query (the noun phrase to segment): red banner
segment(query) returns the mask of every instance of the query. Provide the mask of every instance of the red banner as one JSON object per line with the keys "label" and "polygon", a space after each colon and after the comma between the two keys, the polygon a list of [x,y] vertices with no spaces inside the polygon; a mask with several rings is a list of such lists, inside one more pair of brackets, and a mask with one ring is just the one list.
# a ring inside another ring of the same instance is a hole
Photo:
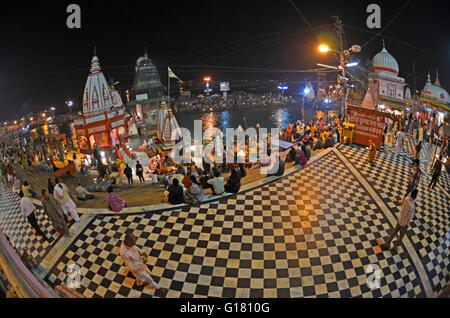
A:
{"label": "red banner", "polygon": [[373,140],[379,150],[381,147],[384,127],[385,125],[385,118],[387,114],[379,111],[362,108],[348,105],[347,110],[348,108],[347,122],[355,124],[355,130],[353,139],[353,143],[360,144],[360,145],[369,146],[369,140]]}

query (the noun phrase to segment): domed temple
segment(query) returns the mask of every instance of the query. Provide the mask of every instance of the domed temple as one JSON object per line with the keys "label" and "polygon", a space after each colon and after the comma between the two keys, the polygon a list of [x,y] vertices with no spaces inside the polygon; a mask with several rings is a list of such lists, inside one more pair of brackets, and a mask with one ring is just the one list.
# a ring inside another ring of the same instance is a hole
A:
{"label": "domed temple", "polygon": [[436,79],[433,85],[431,81],[430,74],[428,74],[426,83],[422,92],[420,101],[421,100],[425,107],[438,112],[446,111],[450,111],[450,97],[447,91],[443,88],[441,86],[439,79],[438,73],[436,70]]}
{"label": "domed temple", "polygon": [[119,93],[109,85],[101,69],[98,57],[94,56],[91,62],[91,68],[86,83],[83,96],[83,116],[74,121],[78,143],[81,153],[92,154],[95,145],[100,148],[113,149],[117,139],[120,142],[127,134],[127,124],[125,116],[125,108]]}
{"label": "domed temple", "polygon": [[136,123],[138,127],[144,127],[151,130],[155,129],[157,124],[157,116],[159,108],[163,95],[163,87],[156,67],[145,51],[144,57],[139,57],[136,63],[136,70],[133,93],[133,99],[127,105],[133,110]]}
{"label": "domed temple", "polygon": [[373,66],[374,72],[368,75],[369,87],[372,93],[375,104],[382,110],[386,110],[391,112],[396,111],[404,111],[406,106],[405,101],[405,79],[398,76],[399,72],[399,66],[395,58],[387,51],[383,41],[383,49],[373,57]]}

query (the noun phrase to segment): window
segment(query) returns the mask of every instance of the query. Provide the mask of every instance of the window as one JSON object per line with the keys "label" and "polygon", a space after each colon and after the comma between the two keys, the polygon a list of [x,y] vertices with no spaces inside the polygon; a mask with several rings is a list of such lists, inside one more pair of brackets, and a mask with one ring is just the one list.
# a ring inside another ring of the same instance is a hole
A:
{"label": "window", "polygon": [[396,95],[396,85],[388,84],[387,85],[387,93],[389,97],[394,97],[395,99]]}

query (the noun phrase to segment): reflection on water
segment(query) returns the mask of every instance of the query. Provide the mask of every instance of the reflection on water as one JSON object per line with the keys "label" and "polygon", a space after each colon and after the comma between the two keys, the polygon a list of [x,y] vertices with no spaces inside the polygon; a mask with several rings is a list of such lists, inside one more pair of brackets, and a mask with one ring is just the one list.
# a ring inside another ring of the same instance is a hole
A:
{"label": "reflection on water", "polygon": [[[247,123],[247,127],[256,127],[257,123],[263,128],[276,128],[283,129],[289,124],[302,119],[301,108],[300,106],[285,106],[285,107],[265,109],[261,107],[259,108],[242,110],[238,109],[228,110],[219,112],[215,111],[204,114],[192,112],[190,113],[182,113],[176,114],[177,119],[181,127],[187,128],[193,133],[194,120],[202,120],[203,128],[205,130],[209,128],[216,127],[220,129],[225,133],[226,128],[236,128],[240,125],[244,128],[244,116]],[[305,108],[305,120],[308,121],[313,119],[313,110],[310,108]]]}

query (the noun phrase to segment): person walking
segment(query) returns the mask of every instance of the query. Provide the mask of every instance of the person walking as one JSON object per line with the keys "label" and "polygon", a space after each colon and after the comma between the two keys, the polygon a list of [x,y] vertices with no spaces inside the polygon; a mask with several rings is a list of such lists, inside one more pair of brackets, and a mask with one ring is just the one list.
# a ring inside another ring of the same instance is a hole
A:
{"label": "person walking", "polygon": [[55,186],[54,191],[54,197],[60,206],[65,216],[66,216],[67,218],[69,213],[77,223],[80,219],[76,210],[76,206],[73,200],[71,199],[69,190],[66,185],[62,183],[59,183]]}
{"label": "person walking", "polygon": [[50,195],[48,191],[44,189],[42,189],[41,193],[43,197],[42,204],[45,212],[48,218],[52,224],[55,230],[62,236],[68,233],[68,228],[62,211],[60,207],[54,197]]}
{"label": "person walking", "polygon": [[128,164],[126,164],[126,168],[124,169],[124,173],[127,178],[128,182],[128,184],[134,185],[133,180],[133,175],[131,167],[130,168]]}
{"label": "person walking", "polygon": [[7,172],[7,168],[6,163],[2,162],[0,163],[1,167],[2,180],[6,188],[8,185]]}
{"label": "person walking", "polygon": [[371,140],[369,140],[369,162],[372,164],[375,160],[377,149],[377,147],[375,143]]}
{"label": "person walking", "polygon": [[400,153],[403,148],[404,141],[405,137],[404,132],[401,130],[399,130],[396,135],[396,145],[395,156],[397,157],[399,153]]}
{"label": "person walking", "polygon": [[437,183],[442,170],[442,160],[443,156],[441,154],[438,160],[437,158],[432,169],[432,178],[428,188],[434,189]]}
{"label": "person walking", "polygon": [[140,164],[139,159],[136,164],[136,174],[138,177],[141,183],[145,183],[145,180],[143,175],[144,171],[143,166]]}
{"label": "person walking", "polygon": [[52,195],[53,195],[54,191],[54,185],[51,180],[51,178],[48,178],[48,193]]}
{"label": "person walking", "polygon": [[420,126],[418,134],[418,143],[419,143],[423,142],[424,138],[424,130],[423,125],[420,125]]}
{"label": "person walking", "polygon": [[422,141],[421,141],[415,146],[414,151],[414,156],[413,154],[414,160],[419,160],[421,155],[420,153],[422,148]]}
{"label": "person walking", "polygon": [[410,221],[414,216],[416,205],[415,201],[418,195],[418,190],[414,189],[411,193],[411,195],[406,198],[403,202],[401,206],[401,213],[397,221],[397,225],[391,234],[388,239],[382,247],[385,251],[391,249],[391,243],[398,232],[399,236],[392,249],[396,250],[401,243],[405,235]]}
{"label": "person walking", "polygon": [[120,255],[125,264],[126,268],[131,271],[136,278],[137,286],[143,286],[149,284],[153,285],[148,287],[152,289],[160,289],[161,287],[152,279],[150,271],[145,263],[147,256],[141,249],[136,246],[136,237],[130,233],[127,233],[124,240],[121,245],[120,250]]}
{"label": "person walking", "polygon": [[407,197],[408,194],[418,187],[421,175],[420,165],[420,161],[417,159],[418,160],[414,160],[413,165],[411,169],[411,174],[406,193],[403,200]]}
{"label": "person walking", "polygon": [[37,223],[36,217],[35,214],[35,207],[32,202],[30,198],[25,196],[22,190],[19,191],[19,196],[21,199],[20,203],[21,211],[22,216],[24,220],[27,219],[32,228],[34,233],[37,235],[38,239],[42,239],[44,237],[48,242],[48,239],[41,230]]}
{"label": "person walking", "polygon": [[415,142],[417,139],[417,133],[418,125],[418,121],[415,117],[413,121],[412,122],[412,126],[411,124],[413,139]]}

